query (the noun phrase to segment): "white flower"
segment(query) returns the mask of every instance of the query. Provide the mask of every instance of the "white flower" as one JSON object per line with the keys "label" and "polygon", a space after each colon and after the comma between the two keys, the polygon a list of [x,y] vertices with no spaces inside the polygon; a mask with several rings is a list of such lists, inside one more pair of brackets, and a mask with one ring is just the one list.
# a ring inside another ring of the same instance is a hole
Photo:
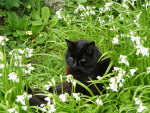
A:
{"label": "white flower", "polygon": [[142,112],[148,107],[141,105],[143,104],[140,104],[137,110],[137,112]]}
{"label": "white flower", "polygon": [[132,75],[132,77],[137,70],[137,68],[133,69],[130,69],[130,75]]}
{"label": "white flower", "polygon": [[54,78],[51,79],[53,86],[57,85],[56,84],[56,82]]}
{"label": "white flower", "polygon": [[26,31],[25,34],[28,35],[32,35],[32,31]]}
{"label": "white flower", "polygon": [[5,45],[5,41],[6,41],[10,40],[5,36],[0,36],[0,45]]}
{"label": "white flower", "polygon": [[63,100],[61,101],[66,102],[67,101],[68,93],[63,94],[59,95],[60,100]]}
{"label": "white flower", "polygon": [[32,98],[32,95],[29,94],[29,95],[25,92],[24,91],[23,95],[18,95],[16,101],[21,103],[22,105],[26,105],[25,102],[26,99],[30,100],[28,99]]}
{"label": "white flower", "polygon": [[105,2],[104,9],[106,11],[110,11],[110,6],[114,3],[112,2],[107,2],[106,4]]}
{"label": "white flower", "polygon": [[144,56],[149,56],[149,48],[146,48],[141,45],[138,45],[136,46],[137,50],[136,54],[138,55],[141,54]]}
{"label": "white flower", "polygon": [[31,66],[31,62],[30,64],[27,64],[26,67],[29,68],[27,69],[31,71],[35,69],[35,68]]}
{"label": "white flower", "polygon": [[118,67],[114,67],[114,70],[112,71],[117,71],[121,69]]}
{"label": "white flower", "polygon": [[125,3],[123,3],[122,6],[127,9],[129,9],[129,6]]}
{"label": "white flower", "polygon": [[9,113],[11,113],[15,112],[16,108],[11,108],[7,110]]}
{"label": "white flower", "polygon": [[28,69],[22,68],[22,71],[27,74],[30,74],[32,70],[36,69],[30,65],[32,64],[28,64],[26,65],[21,65],[23,66],[27,68]]}
{"label": "white flower", "polygon": [[0,69],[3,69],[4,68],[4,64],[0,64]]}
{"label": "white flower", "polygon": [[8,76],[9,78],[8,79],[13,81],[14,82],[19,82],[19,78],[18,78],[16,73],[15,72],[11,72]]}
{"label": "white flower", "polygon": [[147,73],[150,73],[150,67],[147,67]]}
{"label": "white flower", "polygon": [[110,80],[109,88],[112,89],[112,90],[117,92],[118,91],[117,87],[118,89],[117,81],[115,77],[111,77]]}
{"label": "white flower", "polygon": [[125,72],[122,68],[118,67],[114,67],[114,70],[112,71],[117,71],[118,72],[118,76],[114,77],[113,76],[110,80],[111,84],[109,84],[111,90],[112,89],[114,91],[119,91],[117,89],[119,84],[119,87],[122,87],[123,85],[124,79],[123,78],[126,74],[126,70]]}
{"label": "white flower", "polygon": [[51,86],[54,86],[52,84],[50,85],[49,83],[48,85],[44,85],[45,89],[48,91]]}
{"label": "white flower", "polygon": [[72,94],[75,99],[77,100],[81,100],[80,96],[79,98],[80,93],[74,93]]}
{"label": "white flower", "polygon": [[99,80],[100,80],[104,79],[100,76],[95,77]]}
{"label": "white flower", "polygon": [[104,8],[99,8],[99,10],[100,14],[104,13],[104,11],[105,13]]}
{"label": "white flower", "polygon": [[50,107],[49,108],[48,113],[52,113],[56,111],[56,109],[54,105],[52,104],[48,106]]}
{"label": "white flower", "polygon": [[69,82],[73,83],[73,76],[70,74],[66,76],[66,81]]}
{"label": "white flower", "polygon": [[98,22],[99,20],[100,24],[104,24],[105,22],[105,20],[100,17],[98,17]]}
{"label": "white flower", "polygon": [[24,50],[20,49],[18,49],[18,51],[20,54],[24,54]]}
{"label": "white flower", "polygon": [[138,98],[134,98],[135,104],[138,105],[142,104],[142,101]]}
{"label": "white flower", "polygon": [[4,76],[2,75],[4,74],[0,73],[0,77]]}
{"label": "white flower", "polygon": [[119,42],[118,35],[116,35],[112,40],[113,45],[114,44],[118,44]]}
{"label": "white flower", "polygon": [[120,59],[119,63],[122,63],[128,66],[129,66],[129,62],[127,60],[127,56],[123,55],[120,55]]}
{"label": "white flower", "polygon": [[40,110],[46,112],[46,107],[45,109],[44,104],[39,105],[43,108]]}
{"label": "white flower", "polygon": [[85,10],[85,7],[84,6],[79,4],[80,5],[76,8],[78,9],[75,9],[74,14],[76,14],[80,11]]}
{"label": "white flower", "polygon": [[137,42],[135,43],[139,45],[140,43],[140,37],[138,37],[132,36],[132,33],[131,35],[131,39],[133,42]]}
{"label": "white flower", "polygon": [[27,106],[22,106],[22,109],[26,111],[27,110]]}
{"label": "white flower", "polygon": [[60,19],[62,19],[63,18],[61,14],[62,8],[57,11],[56,12],[57,17]]}
{"label": "white flower", "polygon": [[21,61],[22,61],[22,56],[18,55],[19,54],[14,54],[14,59]]}
{"label": "white flower", "polygon": [[97,100],[95,102],[100,105],[103,105],[103,103],[101,99],[97,98]]}
{"label": "white flower", "polygon": [[51,102],[51,98],[49,97],[45,97],[47,98],[43,99],[47,101],[47,105],[48,105],[52,104],[49,102]]}
{"label": "white flower", "polygon": [[20,104],[25,105],[25,99],[24,95],[18,95],[16,101],[22,103]]}
{"label": "white flower", "polygon": [[33,49],[27,48],[25,50],[26,53],[25,54],[26,59],[27,58],[29,58],[33,56],[32,53],[33,53]]}

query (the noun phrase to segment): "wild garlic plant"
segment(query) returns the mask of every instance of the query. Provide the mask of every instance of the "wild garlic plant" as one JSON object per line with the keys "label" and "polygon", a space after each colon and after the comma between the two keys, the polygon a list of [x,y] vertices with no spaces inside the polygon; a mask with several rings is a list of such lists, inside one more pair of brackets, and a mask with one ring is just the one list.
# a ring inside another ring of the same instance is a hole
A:
{"label": "wild garlic plant", "polygon": [[28,48],[24,49],[14,49],[8,53],[6,50],[7,42],[8,41],[10,40],[4,36],[0,36],[0,82],[1,86],[0,91],[0,107],[2,112],[9,113],[15,113],[28,112],[30,108],[28,107],[29,105],[28,100],[33,96],[28,94],[27,94],[24,89],[25,85],[27,82],[26,78],[31,72],[35,68],[29,63],[30,64],[25,64],[25,60],[28,58],[32,57],[32,55],[33,49]]}

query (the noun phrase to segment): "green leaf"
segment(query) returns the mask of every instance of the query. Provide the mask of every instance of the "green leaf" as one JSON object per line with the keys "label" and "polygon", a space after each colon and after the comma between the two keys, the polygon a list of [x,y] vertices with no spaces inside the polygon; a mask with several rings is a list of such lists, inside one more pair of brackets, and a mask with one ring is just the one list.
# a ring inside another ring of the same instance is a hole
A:
{"label": "green leaf", "polygon": [[126,102],[126,103],[130,102],[130,99],[131,95],[130,91],[127,91],[122,94],[120,100],[121,98],[122,102]]}
{"label": "green leaf", "polygon": [[9,28],[9,26],[4,26],[0,25],[0,30],[8,30]]}
{"label": "green leaf", "polygon": [[48,22],[50,15],[50,11],[48,7],[43,7],[42,10],[41,15],[42,13],[42,19],[45,21],[43,22]]}
{"label": "green leaf", "polygon": [[4,35],[9,35],[13,34],[13,32],[9,30],[5,30],[1,33]]}
{"label": "green leaf", "polygon": [[31,15],[34,20],[41,20],[41,18],[38,13],[39,12],[32,11]]}
{"label": "green leaf", "polygon": [[59,18],[58,20],[57,16],[55,16],[49,21],[50,23],[50,27],[52,27],[56,26],[57,22],[58,24]]}
{"label": "green leaf", "polygon": [[25,35],[18,37],[21,39],[19,40],[26,41],[30,38],[28,37],[30,36]]}
{"label": "green leaf", "polygon": [[29,25],[32,23],[29,21],[29,17],[28,16],[24,16],[24,17],[20,19],[20,29],[24,29]]}
{"label": "green leaf", "polygon": [[19,35],[24,35],[26,33],[22,30],[16,30],[16,33]]}
{"label": "green leaf", "polygon": [[40,44],[45,42],[45,38],[43,37],[37,37],[36,40],[36,42]]}
{"label": "green leaf", "polygon": [[7,106],[4,105],[0,103],[0,109],[5,110],[9,109],[7,107]]}
{"label": "green leaf", "polygon": [[34,26],[38,26],[43,24],[42,21],[43,20],[36,20],[38,21],[33,21],[32,24]]}
{"label": "green leaf", "polygon": [[41,32],[43,30],[44,26],[42,25],[38,26],[32,26],[31,29],[33,34],[36,33],[34,34]]}
{"label": "green leaf", "polygon": [[14,37],[18,37],[19,36],[16,31],[15,33],[14,31],[13,35]]}
{"label": "green leaf", "polygon": [[75,0],[79,3],[86,3],[88,1],[86,0]]}
{"label": "green leaf", "polygon": [[15,29],[19,28],[19,25],[20,19],[16,13],[14,12],[8,12],[7,15],[8,13],[8,18],[7,18],[10,25]]}

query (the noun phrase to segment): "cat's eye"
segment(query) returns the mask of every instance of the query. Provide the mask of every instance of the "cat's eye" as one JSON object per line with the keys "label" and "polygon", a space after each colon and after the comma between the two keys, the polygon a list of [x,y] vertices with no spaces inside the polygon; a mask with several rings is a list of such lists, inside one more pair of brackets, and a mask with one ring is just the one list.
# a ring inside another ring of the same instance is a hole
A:
{"label": "cat's eye", "polygon": [[74,58],[70,56],[69,55],[69,59],[73,60],[72,59]]}
{"label": "cat's eye", "polygon": [[81,59],[80,62],[85,62],[87,60],[85,59]]}

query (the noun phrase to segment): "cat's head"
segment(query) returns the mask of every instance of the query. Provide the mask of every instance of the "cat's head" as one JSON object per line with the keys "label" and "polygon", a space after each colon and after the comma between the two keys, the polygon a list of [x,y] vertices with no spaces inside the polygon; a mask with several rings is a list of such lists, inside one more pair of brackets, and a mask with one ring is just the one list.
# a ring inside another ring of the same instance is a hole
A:
{"label": "cat's head", "polygon": [[80,70],[84,72],[89,72],[93,70],[97,64],[100,56],[101,56],[101,54],[99,50],[96,46],[94,41],[81,40],[75,41],[66,40],[68,47],[68,49],[66,53],[66,61],[67,65],[69,65],[72,69],[76,70]]}

